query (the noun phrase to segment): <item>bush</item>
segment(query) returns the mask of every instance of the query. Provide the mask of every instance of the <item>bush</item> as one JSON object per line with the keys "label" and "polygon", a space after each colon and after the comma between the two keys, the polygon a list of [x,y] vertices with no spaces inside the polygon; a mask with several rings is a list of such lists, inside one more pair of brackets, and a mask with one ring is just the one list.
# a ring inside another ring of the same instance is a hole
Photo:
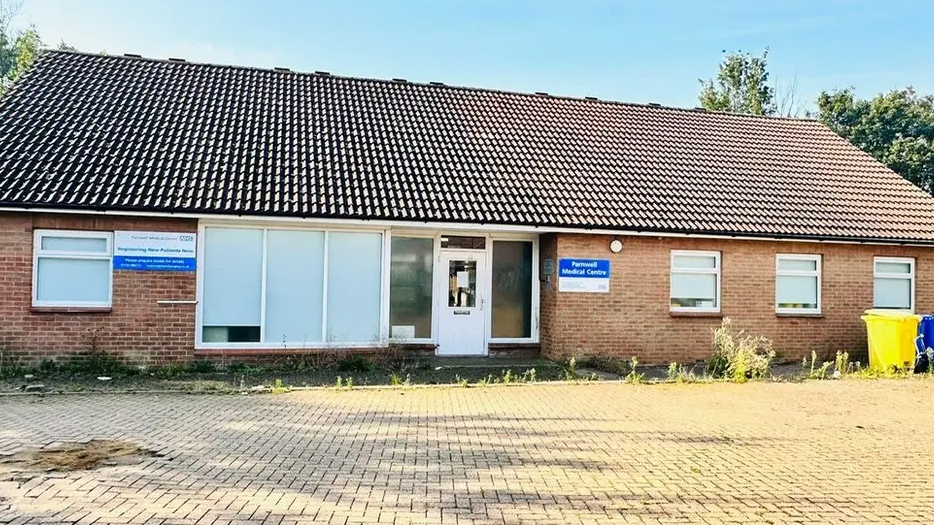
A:
{"label": "bush", "polygon": [[345,358],[338,362],[336,367],[338,371],[347,372],[370,372],[373,368],[373,363],[363,356],[358,354],[354,354]]}
{"label": "bush", "polygon": [[735,331],[729,318],[725,318],[722,322],[720,327],[713,331],[713,354],[706,364],[707,375],[716,378],[727,378],[737,382],[744,382],[749,379],[762,379],[768,376],[772,360],[775,356],[771,341],[765,337],[748,335],[741,331]]}

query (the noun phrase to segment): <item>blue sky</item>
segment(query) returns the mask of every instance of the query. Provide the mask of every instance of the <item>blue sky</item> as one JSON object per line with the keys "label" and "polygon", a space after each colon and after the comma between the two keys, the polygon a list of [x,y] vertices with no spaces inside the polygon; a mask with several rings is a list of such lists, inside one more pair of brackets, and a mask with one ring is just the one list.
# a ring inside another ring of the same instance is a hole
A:
{"label": "blue sky", "polygon": [[18,24],[34,24],[49,45],[64,41],[84,51],[139,54],[159,58],[178,57],[195,61],[289,68],[300,71],[326,70],[336,74],[429,81],[484,87],[692,107],[697,105],[698,78],[713,76],[724,50],[761,52],[768,45],[773,79],[784,85],[796,78],[799,94],[811,103],[820,90],[853,85],[861,96],[911,84],[922,92],[934,92],[931,51],[934,47],[934,2],[927,0],[582,0],[561,2],[549,0],[280,0],[152,0],[24,0]]}

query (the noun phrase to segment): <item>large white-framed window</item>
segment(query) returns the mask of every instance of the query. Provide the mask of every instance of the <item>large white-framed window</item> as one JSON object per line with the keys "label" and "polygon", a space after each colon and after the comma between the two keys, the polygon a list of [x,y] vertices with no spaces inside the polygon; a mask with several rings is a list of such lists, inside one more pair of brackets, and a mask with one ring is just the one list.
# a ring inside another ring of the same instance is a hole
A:
{"label": "large white-framed window", "polygon": [[386,309],[383,285],[387,234],[381,230],[324,229],[314,230],[280,226],[220,225],[202,225],[199,247],[199,320],[198,347],[269,347],[292,348],[338,346],[346,347],[380,345],[385,339],[383,313]]}
{"label": "large white-framed window", "polygon": [[873,286],[874,293],[873,308],[914,311],[915,305],[915,259],[899,257],[874,257]]}
{"label": "large white-framed window", "polygon": [[112,303],[112,232],[57,230],[34,230],[33,268],[33,284],[32,305],[39,307],[110,307]]}
{"label": "large white-framed window", "polygon": [[678,312],[719,313],[721,302],[721,254],[717,251],[703,251],[671,250],[670,289],[670,311]]}
{"label": "large white-framed window", "polygon": [[776,301],[776,313],[783,314],[821,314],[821,255],[801,254],[776,254],[776,277],[775,281]]}

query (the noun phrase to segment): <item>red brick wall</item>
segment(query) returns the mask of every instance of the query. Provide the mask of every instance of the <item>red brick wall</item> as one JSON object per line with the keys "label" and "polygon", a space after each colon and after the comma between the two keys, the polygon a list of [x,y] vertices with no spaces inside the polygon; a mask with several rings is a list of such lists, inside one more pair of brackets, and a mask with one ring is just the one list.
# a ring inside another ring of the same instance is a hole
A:
{"label": "red brick wall", "polygon": [[[934,312],[934,249],[910,247],[821,243],[691,239],[644,237],[617,237],[625,243],[622,252],[614,255],[607,246],[614,237],[576,234],[561,234],[542,237],[541,258],[582,257],[609,259],[611,263],[611,290],[609,294],[557,292],[556,276],[550,288],[543,282],[541,296],[541,333],[543,354],[551,358],[599,354],[627,358],[635,355],[644,363],[662,364],[672,361],[692,363],[710,356],[711,332],[722,320],[718,317],[675,317],[669,311],[670,250],[703,250],[720,251],[722,255],[722,316],[731,318],[737,328],[771,338],[779,355],[787,359],[799,359],[814,350],[823,355],[840,350],[866,354],[865,327],[859,316],[873,304],[873,256],[916,257],[916,300],[918,313]],[[819,254],[823,256],[822,295],[822,318],[778,317],[774,310],[775,257],[777,253]]]}
{"label": "red brick wall", "polygon": [[90,350],[92,345],[103,351],[113,353],[132,363],[157,365],[192,359],[195,322],[195,305],[158,305],[157,300],[194,300],[196,295],[196,277],[194,272],[167,272],[115,271],[113,279],[113,305],[110,312],[82,313],[50,313],[32,310],[33,229],[57,229],[106,231],[123,230],[197,232],[197,220],[192,220],[44,214],[16,214],[0,212],[0,344],[0,350],[21,361],[34,363],[43,359],[58,358]]}

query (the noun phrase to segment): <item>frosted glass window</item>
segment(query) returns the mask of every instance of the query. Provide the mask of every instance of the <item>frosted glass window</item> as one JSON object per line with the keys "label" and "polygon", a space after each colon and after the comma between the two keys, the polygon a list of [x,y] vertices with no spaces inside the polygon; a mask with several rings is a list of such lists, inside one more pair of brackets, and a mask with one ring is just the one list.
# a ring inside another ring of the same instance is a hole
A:
{"label": "frosted glass window", "polygon": [[208,334],[215,340],[228,336],[227,342],[259,342],[259,328],[261,321],[262,268],[263,252],[263,229],[221,228],[206,228],[204,238],[203,291],[203,341]]}
{"label": "frosted glass window", "polygon": [[880,274],[895,274],[909,276],[911,273],[911,263],[906,262],[902,263],[877,261],[875,265],[875,273]]}
{"label": "frosted glass window", "polygon": [[673,274],[671,278],[672,295],[671,302],[672,306],[703,308],[712,308],[717,306],[716,295],[716,289],[717,279],[716,275],[696,274]]}
{"label": "frosted glass window", "polygon": [[820,255],[778,254],[776,258],[776,312],[781,313],[820,313],[821,259]]}
{"label": "frosted glass window", "polygon": [[33,304],[39,306],[106,307],[111,305],[112,287],[112,265],[111,252],[112,232],[35,230],[34,259],[35,279],[33,285]]}
{"label": "frosted glass window", "polygon": [[111,260],[52,258],[40,257],[38,261],[36,298],[39,302],[67,304],[94,303],[108,304],[110,300]]}
{"label": "frosted glass window", "polygon": [[264,341],[275,343],[289,342],[296,343],[322,342],[322,325],[324,273],[324,232],[269,230],[267,234],[266,289],[266,303]]}
{"label": "frosted glass window", "polygon": [[878,308],[911,309],[911,281],[904,279],[880,278],[876,278],[874,284],[874,292],[875,302],[874,307]]}
{"label": "frosted glass window", "polygon": [[718,312],[720,308],[720,252],[705,252],[673,251],[671,258],[670,297],[670,308],[674,311],[699,311]]}
{"label": "frosted glass window", "polygon": [[390,268],[390,337],[396,339],[431,338],[433,263],[433,238],[415,238],[393,237],[391,241]]}
{"label": "frosted glass window", "polygon": [[778,276],[776,280],[777,292],[777,302],[779,308],[800,309],[818,309],[818,299],[817,286],[818,282],[816,277],[794,276]]}
{"label": "frosted glass window", "polygon": [[329,232],[328,237],[327,328],[326,337],[328,342],[374,342],[380,340],[380,319],[382,234],[375,233]]}
{"label": "frosted glass window", "polygon": [[673,259],[673,267],[677,268],[708,269],[712,269],[716,268],[716,257],[712,256],[705,256],[677,255]]}
{"label": "frosted glass window", "polygon": [[532,302],[532,243],[519,241],[493,241],[492,278],[492,319],[491,334],[493,338],[524,338],[531,337]]}
{"label": "frosted glass window", "polygon": [[914,307],[914,274],[915,264],[914,259],[906,258],[898,258],[876,257],[874,261],[874,308],[882,308],[906,310],[912,311]]}
{"label": "frosted glass window", "polygon": [[778,256],[777,268],[779,271],[798,272],[816,272],[818,269],[818,259],[814,258],[820,256],[810,256],[806,259],[798,258],[786,258],[782,256]]}
{"label": "frosted glass window", "polygon": [[52,236],[43,235],[41,242],[41,249],[45,251],[58,251],[107,254],[108,250],[107,246],[108,242],[107,238],[93,237],[74,237]]}

